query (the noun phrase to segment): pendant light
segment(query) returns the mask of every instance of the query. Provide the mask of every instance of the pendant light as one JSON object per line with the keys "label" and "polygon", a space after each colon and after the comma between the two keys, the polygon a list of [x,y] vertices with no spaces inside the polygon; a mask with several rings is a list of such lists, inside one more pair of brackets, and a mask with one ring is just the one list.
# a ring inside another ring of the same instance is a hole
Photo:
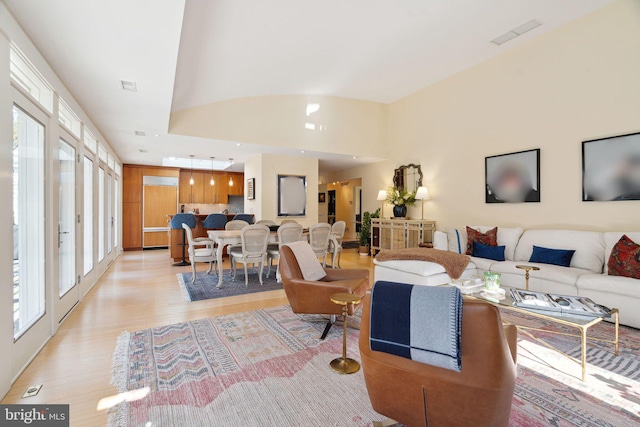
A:
{"label": "pendant light", "polygon": [[[234,185],[233,181],[233,177],[231,175],[228,183],[229,186],[233,186]],[[230,166],[230,169],[233,164],[233,158],[229,158],[230,164],[229,168]]]}
{"label": "pendant light", "polygon": [[214,161],[215,157],[211,156],[211,165],[212,163],[211,172],[210,186],[214,186],[215,185],[213,169],[214,169]]}
{"label": "pendant light", "polygon": [[195,183],[193,176],[193,161],[194,155],[190,155],[191,159],[191,172],[190,179],[189,181],[190,185],[194,185]]}

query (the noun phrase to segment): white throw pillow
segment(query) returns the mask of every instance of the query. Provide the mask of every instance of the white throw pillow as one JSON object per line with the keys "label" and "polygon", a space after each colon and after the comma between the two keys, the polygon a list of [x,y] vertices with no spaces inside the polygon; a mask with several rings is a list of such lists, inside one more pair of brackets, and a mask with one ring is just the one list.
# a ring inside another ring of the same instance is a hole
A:
{"label": "white throw pillow", "polygon": [[448,238],[446,233],[441,231],[435,231],[433,237],[433,245],[434,249],[436,249],[446,251],[448,250]]}
{"label": "white throw pillow", "polygon": [[467,234],[465,228],[459,229],[446,228],[446,232],[448,240],[448,249],[449,251],[461,254],[465,254],[467,245]]}

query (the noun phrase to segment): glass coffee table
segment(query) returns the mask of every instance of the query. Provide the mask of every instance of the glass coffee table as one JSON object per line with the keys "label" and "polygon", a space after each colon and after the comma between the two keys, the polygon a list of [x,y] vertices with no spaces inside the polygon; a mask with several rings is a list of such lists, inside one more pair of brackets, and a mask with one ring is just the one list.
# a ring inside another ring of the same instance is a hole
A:
{"label": "glass coffee table", "polygon": [[[599,316],[595,314],[589,315],[547,311],[528,307],[516,306],[508,289],[506,289],[505,295],[501,296],[483,291],[478,291],[465,295],[465,296],[486,301],[500,307],[522,313],[548,321],[552,323],[563,325],[575,328],[579,330],[580,334],[571,334],[559,331],[546,330],[518,325],[515,326],[528,336],[543,345],[558,352],[580,364],[582,369],[582,381],[585,381],[586,375],[586,346],[588,340],[604,342],[614,344],[615,348],[615,355],[618,356],[619,352],[619,311],[615,308],[610,308],[610,313],[608,317],[614,317],[615,327],[613,340],[607,340],[591,337],[587,337],[587,332],[590,327],[603,321],[604,317]],[[543,331],[547,333],[551,333],[580,338],[581,346],[581,357],[579,361],[544,341],[532,335],[529,331]]]}

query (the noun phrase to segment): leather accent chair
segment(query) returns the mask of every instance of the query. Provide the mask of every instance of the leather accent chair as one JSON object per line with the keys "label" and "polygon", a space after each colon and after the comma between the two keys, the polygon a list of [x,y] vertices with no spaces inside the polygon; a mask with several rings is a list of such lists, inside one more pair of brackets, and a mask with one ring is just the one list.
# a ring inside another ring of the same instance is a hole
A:
{"label": "leather accent chair", "polygon": [[[369,271],[365,269],[324,269],[327,275],[319,281],[305,281],[294,254],[289,246],[283,246],[280,251],[279,265],[283,286],[293,312],[300,314],[321,314],[332,315],[320,339],[325,338],[331,326],[335,320],[335,315],[342,315],[342,306],[333,303],[330,299],[331,295],[342,292],[355,294],[362,297],[369,288]],[[359,304],[349,306],[349,316],[353,313],[360,305]]]}
{"label": "leather accent chair", "polygon": [[370,350],[370,302],[371,294],[369,290],[363,300],[363,310],[359,344],[363,371],[367,389],[374,410],[400,423],[413,427],[423,426],[436,427],[508,426],[517,371],[516,362],[517,340],[517,328],[513,325],[503,326],[498,308],[486,302],[465,298],[463,305],[461,343],[462,359],[462,371],[458,372],[425,364],[390,354]]}

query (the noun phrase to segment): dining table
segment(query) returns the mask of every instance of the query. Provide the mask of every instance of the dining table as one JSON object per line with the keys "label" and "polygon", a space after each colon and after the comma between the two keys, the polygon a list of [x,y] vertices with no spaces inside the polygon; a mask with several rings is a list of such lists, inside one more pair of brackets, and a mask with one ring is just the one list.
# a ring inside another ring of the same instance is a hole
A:
{"label": "dining table", "polygon": [[[218,289],[222,287],[224,269],[223,268],[222,260],[224,249],[227,246],[237,245],[241,243],[241,230],[208,230],[207,233],[208,237],[218,245],[216,253],[216,261],[218,269],[218,282],[217,286]],[[269,243],[277,243],[278,239],[277,231],[271,231],[268,240]],[[331,232],[330,239],[334,244],[338,244],[337,237],[334,233]],[[303,234],[307,236],[308,232]]]}

